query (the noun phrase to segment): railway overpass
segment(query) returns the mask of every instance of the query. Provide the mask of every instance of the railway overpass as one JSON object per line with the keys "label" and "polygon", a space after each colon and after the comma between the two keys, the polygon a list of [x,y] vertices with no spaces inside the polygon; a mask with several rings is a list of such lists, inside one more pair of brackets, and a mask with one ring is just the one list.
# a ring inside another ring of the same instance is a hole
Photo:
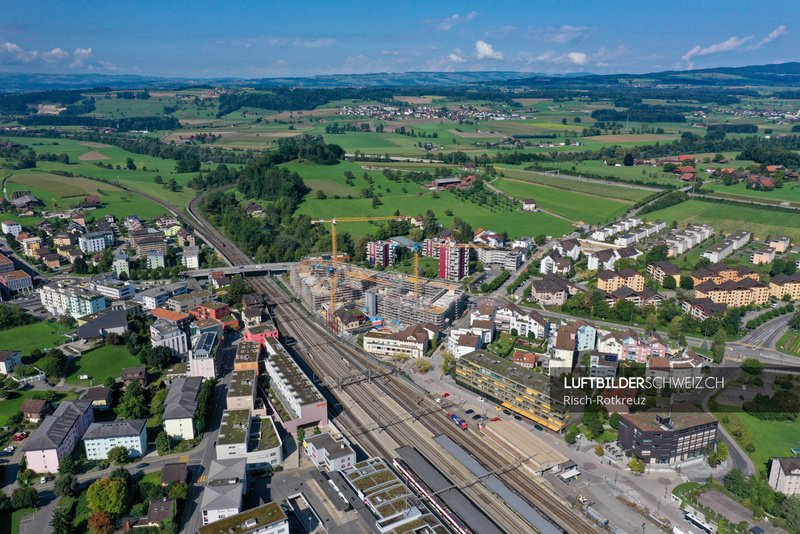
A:
{"label": "railway overpass", "polygon": [[199,279],[207,279],[210,273],[215,272],[223,272],[225,275],[232,276],[236,274],[241,274],[245,276],[252,275],[260,276],[285,272],[289,270],[294,263],[292,262],[286,262],[284,263],[274,263],[252,264],[237,266],[227,266],[215,268],[201,269],[187,271],[180,274]]}

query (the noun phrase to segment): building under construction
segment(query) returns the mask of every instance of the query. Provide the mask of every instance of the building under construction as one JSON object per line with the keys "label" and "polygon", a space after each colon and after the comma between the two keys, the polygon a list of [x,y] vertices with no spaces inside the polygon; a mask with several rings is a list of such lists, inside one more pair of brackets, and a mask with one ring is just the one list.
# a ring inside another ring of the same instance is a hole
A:
{"label": "building under construction", "polygon": [[370,317],[380,316],[385,321],[393,321],[407,325],[429,322],[441,328],[447,325],[465,310],[465,293],[458,283],[419,278],[418,289],[419,296],[415,296],[415,277],[393,272],[379,272],[356,267],[346,263],[323,260],[313,260],[295,264],[290,271],[291,286],[313,312],[326,315],[330,306],[330,293],[334,267],[337,271],[336,306],[347,305],[364,309]]}

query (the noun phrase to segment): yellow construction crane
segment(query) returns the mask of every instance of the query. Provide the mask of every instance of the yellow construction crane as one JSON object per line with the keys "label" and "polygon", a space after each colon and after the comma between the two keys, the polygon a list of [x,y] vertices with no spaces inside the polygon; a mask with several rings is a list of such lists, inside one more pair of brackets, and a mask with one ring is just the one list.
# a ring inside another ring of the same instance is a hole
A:
{"label": "yellow construction crane", "polygon": [[[388,221],[393,220],[402,220],[409,219],[409,216],[398,216],[368,217],[348,217],[312,220],[310,224],[322,224],[331,223],[332,247],[332,262],[339,261],[337,247],[337,240],[336,227],[338,223],[355,222]],[[328,314],[329,325],[333,326],[333,316],[336,306],[336,289],[338,281],[338,273],[334,266],[332,274],[330,296],[330,308]],[[418,258],[414,263],[418,265]]]}

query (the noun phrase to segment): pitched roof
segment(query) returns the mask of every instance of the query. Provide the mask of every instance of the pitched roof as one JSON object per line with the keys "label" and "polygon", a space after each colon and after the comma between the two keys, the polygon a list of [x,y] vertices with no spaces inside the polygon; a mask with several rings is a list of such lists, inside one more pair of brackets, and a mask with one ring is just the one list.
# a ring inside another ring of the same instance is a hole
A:
{"label": "pitched roof", "polygon": [[241,510],[242,506],[242,501],[243,485],[241,482],[236,484],[215,486],[211,485],[205,486],[201,495],[200,510],[225,510],[234,509]]}
{"label": "pitched roof", "polygon": [[19,411],[23,413],[40,413],[45,410],[47,405],[47,401],[35,399],[25,399],[22,404]]}
{"label": "pitched roof", "polygon": [[138,420],[126,420],[106,422],[93,422],[89,427],[83,437],[85,440],[92,439],[99,439],[134,436],[139,436],[144,429],[147,421],[145,418]]}
{"label": "pitched roof", "polygon": [[193,418],[197,409],[197,398],[203,382],[203,377],[180,377],[175,379],[170,387],[164,403],[164,412],[162,420],[175,419]]}
{"label": "pitched roof", "polygon": [[54,413],[50,416],[46,418],[39,428],[28,440],[24,447],[25,451],[54,449],[59,447],[77,421],[88,411],[92,409],[92,403],[88,400],[82,399],[75,401],[62,401]]}
{"label": "pitched roof", "polygon": [[171,463],[169,464],[165,464],[162,469],[161,484],[168,484],[172,482],[186,482],[188,471],[188,463]]}

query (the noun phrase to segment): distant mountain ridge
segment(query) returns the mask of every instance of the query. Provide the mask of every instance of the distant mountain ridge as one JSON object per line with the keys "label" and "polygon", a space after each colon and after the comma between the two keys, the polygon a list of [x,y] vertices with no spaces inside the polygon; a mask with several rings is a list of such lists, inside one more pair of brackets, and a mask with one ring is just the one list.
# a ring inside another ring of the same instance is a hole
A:
{"label": "distant mountain ridge", "polygon": [[134,75],[82,74],[46,74],[0,73],[0,92],[16,92],[61,89],[90,89],[96,87],[110,87],[114,89],[162,89],[186,86],[226,86],[269,87],[284,86],[314,88],[353,87],[436,87],[478,84],[512,87],[580,87],[604,85],[659,84],[699,86],[775,85],[800,87],[800,62],[756,66],[711,68],[686,71],[670,71],[642,74],[619,74],[599,75],[588,73],[578,73],[566,75],[502,71],[494,72],[420,72],[352,74],[252,79],[236,78],[198,78],[178,77],[172,78]]}

